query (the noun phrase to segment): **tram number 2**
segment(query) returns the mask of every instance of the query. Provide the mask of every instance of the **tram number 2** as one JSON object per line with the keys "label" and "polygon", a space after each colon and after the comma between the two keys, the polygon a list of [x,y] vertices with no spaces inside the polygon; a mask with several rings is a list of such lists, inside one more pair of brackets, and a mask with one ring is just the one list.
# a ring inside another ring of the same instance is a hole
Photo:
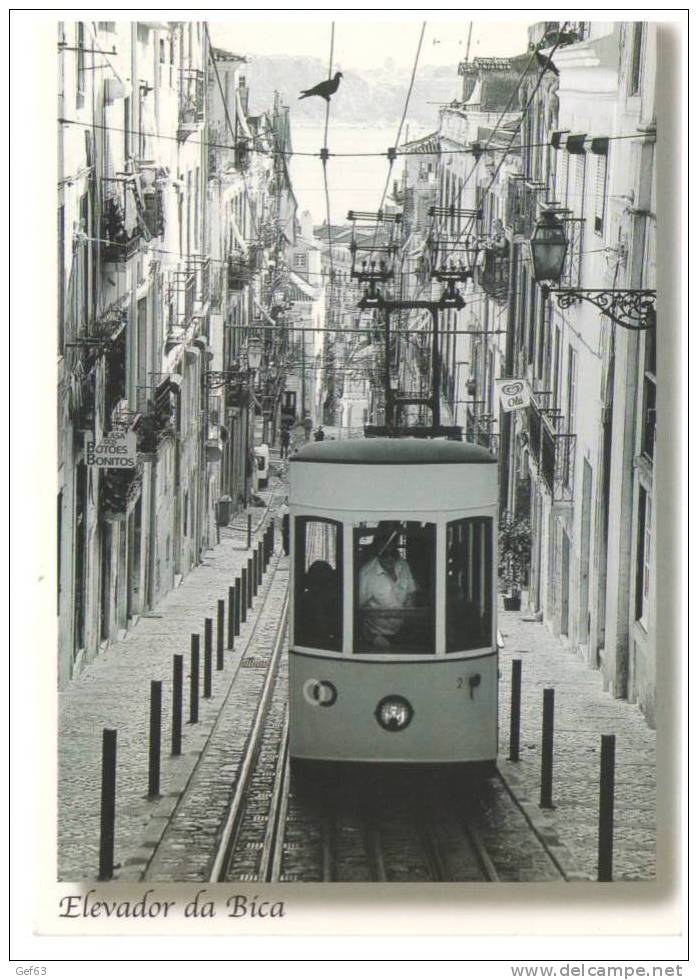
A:
{"label": "tram number 2", "polygon": [[481,680],[481,675],[478,673],[466,677],[460,676],[456,678],[456,685],[457,689],[463,689],[467,687],[469,691],[470,698],[473,699],[475,689],[480,686]]}

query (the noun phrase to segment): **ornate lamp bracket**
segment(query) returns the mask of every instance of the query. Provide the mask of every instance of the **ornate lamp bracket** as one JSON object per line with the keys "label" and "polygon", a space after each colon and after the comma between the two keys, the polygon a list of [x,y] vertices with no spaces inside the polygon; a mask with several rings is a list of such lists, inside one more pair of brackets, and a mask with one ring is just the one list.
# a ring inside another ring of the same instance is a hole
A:
{"label": "ornate lamp bracket", "polygon": [[580,299],[590,302],[613,322],[626,329],[640,331],[656,328],[656,290],[648,289],[587,289],[544,287],[545,295],[555,295],[558,308],[567,309]]}

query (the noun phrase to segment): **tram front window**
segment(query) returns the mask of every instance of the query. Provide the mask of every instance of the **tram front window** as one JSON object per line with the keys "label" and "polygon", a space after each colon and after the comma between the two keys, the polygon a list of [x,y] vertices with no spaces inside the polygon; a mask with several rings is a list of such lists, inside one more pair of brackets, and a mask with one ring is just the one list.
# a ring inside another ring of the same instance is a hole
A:
{"label": "tram front window", "polygon": [[300,517],[295,520],[295,602],[294,637],[296,645],[341,652],[342,644],[342,544],[341,525],[336,522],[319,518]]}
{"label": "tram front window", "polygon": [[492,543],[493,523],[490,517],[477,517],[451,522],[447,525],[446,548],[447,567],[446,578],[446,649],[448,653],[490,647],[493,641],[492,632],[492,564],[493,560]]}
{"label": "tram front window", "polygon": [[354,529],[354,581],[355,613],[354,632],[356,653],[388,652],[414,654],[433,654],[435,649],[434,613],[435,573],[435,525],[417,522],[383,521],[378,523],[363,523]]}

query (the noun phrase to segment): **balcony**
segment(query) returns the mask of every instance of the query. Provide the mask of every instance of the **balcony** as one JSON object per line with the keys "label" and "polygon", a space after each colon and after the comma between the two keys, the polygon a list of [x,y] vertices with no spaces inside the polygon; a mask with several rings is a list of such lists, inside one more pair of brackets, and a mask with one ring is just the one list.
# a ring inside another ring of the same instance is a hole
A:
{"label": "balcony", "polygon": [[486,448],[489,452],[496,456],[499,451],[499,434],[491,431],[495,420],[490,416],[477,415],[468,407],[466,415],[466,441]]}
{"label": "balcony", "polygon": [[137,426],[139,452],[150,454],[156,453],[161,443],[175,434],[175,417],[172,392],[169,379],[160,385],[155,391],[152,398],[148,399],[146,410],[141,416]]}
{"label": "balcony", "polygon": [[120,264],[129,261],[138,251],[141,238],[141,232],[138,222],[138,214],[133,186],[129,180],[103,178],[103,212],[101,225],[102,257],[105,264]]}
{"label": "balcony", "polygon": [[210,257],[197,256],[190,258],[190,265],[187,272],[194,277],[195,284],[194,289],[195,301],[201,305],[207,304],[211,296],[211,261]]}
{"label": "balcony", "polygon": [[552,410],[541,409],[533,400],[529,403],[527,415],[530,458],[534,460],[543,481],[554,502],[570,501],[573,495],[576,447],[576,435],[565,431],[565,422],[562,416]]}
{"label": "balcony", "polygon": [[509,243],[505,239],[504,244],[486,244],[483,250],[482,264],[477,268],[477,283],[484,292],[497,302],[506,302],[508,297],[510,260],[509,255]]}
{"label": "balcony", "polygon": [[203,71],[196,69],[180,69],[178,139],[185,139],[190,135],[198,130],[204,118],[205,93],[204,76]]}
{"label": "balcony", "polygon": [[564,222],[568,245],[564,266],[559,285],[565,288],[581,288],[581,271],[582,247],[585,219],[578,219],[564,214],[559,215]]}
{"label": "balcony", "polygon": [[248,285],[252,277],[253,269],[250,259],[243,254],[242,250],[237,250],[229,255],[227,273],[229,291],[241,291]]}
{"label": "balcony", "polygon": [[142,463],[133,468],[120,468],[102,469],[99,486],[99,511],[105,520],[124,520],[140,495],[143,475]]}
{"label": "balcony", "polygon": [[163,195],[162,188],[158,187],[149,187],[143,191],[143,220],[151,236],[155,238],[160,238],[164,235],[165,229],[165,225]]}
{"label": "balcony", "polygon": [[523,239],[529,239],[533,232],[538,218],[539,205],[545,194],[545,185],[541,183],[509,177],[504,215],[504,226],[515,236],[519,236]]}

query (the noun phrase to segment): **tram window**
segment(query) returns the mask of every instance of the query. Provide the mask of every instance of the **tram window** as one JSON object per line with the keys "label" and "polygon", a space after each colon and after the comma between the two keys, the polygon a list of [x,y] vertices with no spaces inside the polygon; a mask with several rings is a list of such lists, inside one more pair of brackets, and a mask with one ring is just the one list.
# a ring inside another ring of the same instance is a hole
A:
{"label": "tram window", "polygon": [[488,517],[477,517],[451,522],[447,525],[446,550],[446,652],[452,652],[490,647],[492,643],[492,519]]}
{"label": "tram window", "polygon": [[295,614],[294,637],[296,645],[335,651],[342,651],[342,529],[339,523],[319,518],[300,517],[295,519]]}
{"label": "tram window", "polygon": [[434,654],[435,650],[435,525],[408,521],[383,521],[378,523],[363,523],[354,528],[354,645],[356,653]]}

